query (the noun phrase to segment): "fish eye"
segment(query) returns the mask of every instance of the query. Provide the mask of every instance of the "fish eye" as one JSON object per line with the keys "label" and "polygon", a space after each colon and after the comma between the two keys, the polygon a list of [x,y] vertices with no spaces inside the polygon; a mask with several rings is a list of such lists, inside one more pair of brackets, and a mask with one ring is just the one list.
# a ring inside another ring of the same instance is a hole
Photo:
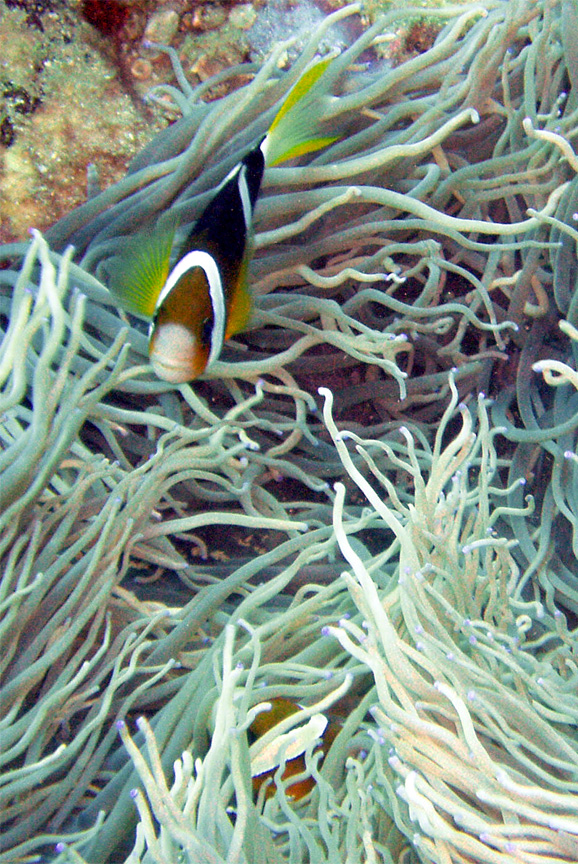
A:
{"label": "fish eye", "polygon": [[203,320],[201,328],[201,340],[204,346],[210,345],[213,328],[213,317],[209,317]]}

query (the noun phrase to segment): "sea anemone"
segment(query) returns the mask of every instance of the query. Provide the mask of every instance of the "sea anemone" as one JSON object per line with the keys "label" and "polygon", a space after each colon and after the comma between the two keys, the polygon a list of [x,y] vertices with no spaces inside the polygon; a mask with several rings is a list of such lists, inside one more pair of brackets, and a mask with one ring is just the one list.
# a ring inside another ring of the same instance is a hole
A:
{"label": "sea anemone", "polygon": [[[390,11],[362,33],[327,68],[329,94],[320,118],[341,140],[296,165],[269,169],[256,215],[255,255],[250,271],[257,307],[248,332],[236,338],[203,380],[176,388],[153,376],[141,324],[118,310],[105,285],[111,262],[134,238],[170,209],[186,231],[220,181],[267,128],[285,94],[312,61],[331,26],[360,12],[352,5],[325,18],[288,71],[279,72],[280,45],[259,69],[250,63],[251,83],[210,104],[201,101],[215,80],[191,88],[172,54],[179,86],[162,89],[184,115],[141,152],[122,181],[99,193],[30,243],[0,247],[0,429],[1,619],[2,652],[0,861],[150,862],[401,861],[445,862],[576,861],[578,826],[574,615],[578,609],[575,483],[578,397],[567,382],[574,368],[576,196],[576,12],[569,2],[487,0],[483,5]],[[325,712],[340,729],[324,759],[310,741],[303,755],[315,788],[300,802],[287,795],[282,746],[272,795],[252,793],[249,727],[263,705],[281,695],[302,707],[285,724]],[[431,22],[432,46],[396,65],[379,59],[385,43],[418,15]]]}

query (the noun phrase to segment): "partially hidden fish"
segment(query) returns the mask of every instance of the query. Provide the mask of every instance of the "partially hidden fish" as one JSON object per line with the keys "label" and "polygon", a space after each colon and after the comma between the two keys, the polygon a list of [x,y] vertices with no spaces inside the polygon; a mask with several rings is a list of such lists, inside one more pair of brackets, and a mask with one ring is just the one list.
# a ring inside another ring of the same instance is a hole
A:
{"label": "partially hidden fish", "polygon": [[[268,783],[264,798],[273,797],[276,788],[275,777],[282,760],[285,762],[282,774],[287,798],[294,801],[300,800],[314,788],[315,780],[306,773],[307,769],[305,755],[308,748],[312,750],[322,750],[326,754],[336,738],[342,725],[334,719],[330,719],[319,713],[312,715],[306,722],[275,738],[265,750],[259,746],[259,739],[272,730],[282,721],[295,714],[300,710],[300,706],[292,700],[282,697],[278,697],[265,704],[269,709],[258,713],[249,728],[251,768],[253,792],[256,798],[262,785]],[[260,751],[255,754],[256,747]]]}
{"label": "partially hidden fish", "polygon": [[171,269],[170,262],[177,225],[169,212],[149,234],[138,234],[121,254],[112,260],[109,269],[109,289],[121,305],[130,312],[150,320],[148,356],[158,377],[173,383],[184,383],[195,379],[209,368],[220,355],[224,341],[245,328],[250,318],[252,302],[247,283],[247,269],[251,254],[252,219],[265,168],[322,148],[340,137],[321,134],[315,126],[316,106],[320,89],[314,87],[334,57],[320,59],[308,69],[288,94],[267,133],[226,176],[182,245],[179,259]]}

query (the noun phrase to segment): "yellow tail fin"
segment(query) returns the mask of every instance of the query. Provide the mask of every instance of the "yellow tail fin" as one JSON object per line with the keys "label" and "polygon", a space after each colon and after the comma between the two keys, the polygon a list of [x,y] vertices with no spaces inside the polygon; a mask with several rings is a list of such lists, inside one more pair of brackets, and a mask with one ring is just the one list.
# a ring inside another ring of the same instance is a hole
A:
{"label": "yellow tail fin", "polygon": [[290,91],[275,118],[262,145],[267,166],[273,166],[292,158],[321,149],[339,139],[342,136],[328,136],[315,129],[316,119],[319,114],[319,101],[328,95],[320,81],[327,68],[333,60],[334,56],[319,60],[307,70]]}

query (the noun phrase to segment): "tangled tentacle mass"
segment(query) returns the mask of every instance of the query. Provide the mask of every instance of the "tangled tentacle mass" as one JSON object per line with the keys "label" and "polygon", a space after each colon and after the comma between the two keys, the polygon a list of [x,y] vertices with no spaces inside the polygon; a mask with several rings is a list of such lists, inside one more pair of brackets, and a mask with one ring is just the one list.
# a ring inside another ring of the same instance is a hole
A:
{"label": "tangled tentacle mass", "polygon": [[[0,507],[2,579],[0,590],[0,862],[329,862],[575,862],[578,858],[578,703],[576,692],[578,397],[577,217],[578,13],[572,0],[488,0],[434,11],[395,9],[364,30],[329,66],[332,92],[322,120],[340,140],[294,165],[269,169],[256,213],[255,253],[250,272],[257,308],[248,332],[235,338],[204,380],[176,388],[155,378],[147,363],[143,324],[119,312],[106,289],[107,262],[170,209],[185,232],[224,176],[266,129],[282,99],[315,56],[329,28],[361,13],[357,4],[329,15],[288,71],[279,73],[280,45],[244,87],[210,104],[184,80],[165,91],[183,115],[136,158],[127,176],[27,243],[0,247]],[[395,29],[425,15],[433,35],[431,47],[395,65],[382,58],[382,47]],[[283,774],[290,747],[297,747],[314,788],[296,801]],[[249,727],[279,696],[293,701],[296,711],[256,741]],[[324,757],[306,730],[323,714],[337,732]],[[258,760],[273,765],[273,794],[251,786]]]}

